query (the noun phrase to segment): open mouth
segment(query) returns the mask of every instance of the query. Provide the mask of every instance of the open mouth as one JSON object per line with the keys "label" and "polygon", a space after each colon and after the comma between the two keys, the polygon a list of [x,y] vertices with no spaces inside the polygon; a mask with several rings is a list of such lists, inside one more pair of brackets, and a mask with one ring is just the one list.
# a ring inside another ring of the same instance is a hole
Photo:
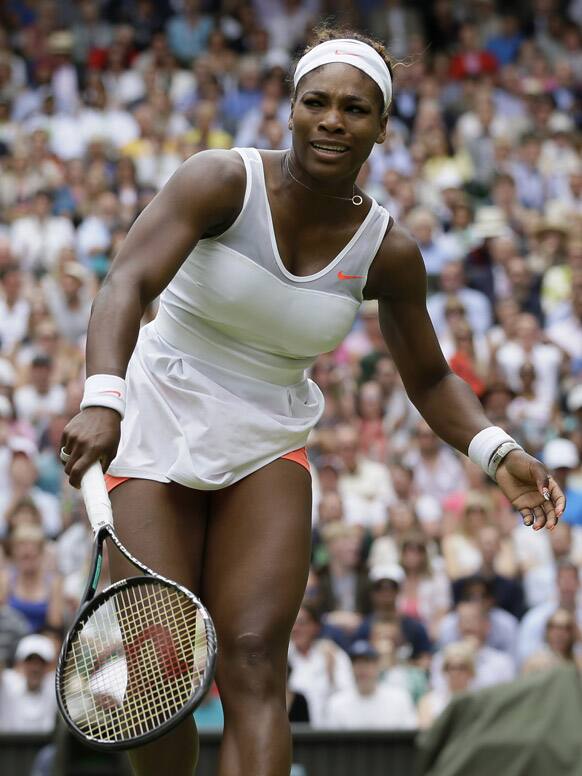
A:
{"label": "open mouth", "polygon": [[311,146],[316,150],[322,153],[333,155],[340,155],[347,152],[349,150],[348,147],[340,145],[341,144],[325,143],[311,142]]}

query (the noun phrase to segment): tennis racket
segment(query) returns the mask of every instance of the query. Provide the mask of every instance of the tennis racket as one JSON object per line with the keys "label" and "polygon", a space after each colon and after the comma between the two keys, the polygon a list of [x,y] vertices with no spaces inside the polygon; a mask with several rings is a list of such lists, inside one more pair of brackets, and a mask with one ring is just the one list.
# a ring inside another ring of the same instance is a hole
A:
{"label": "tennis racket", "polygon": [[[198,598],[182,586],[157,574],[131,555],[114,533],[112,510],[100,464],[95,462],[82,477],[81,490],[94,535],[92,567],[79,611],[62,647],[56,671],[56,693],[59,710],[73,734],[86,743],[100,749],[125,749],[144,744],[162,735],[177,724],[198,706],[212,682],[217,648],[215,630],[209,614]],[[120,551],[142,574],[118,581],[96,595],[102,564],[105,539],[110,539]]]}

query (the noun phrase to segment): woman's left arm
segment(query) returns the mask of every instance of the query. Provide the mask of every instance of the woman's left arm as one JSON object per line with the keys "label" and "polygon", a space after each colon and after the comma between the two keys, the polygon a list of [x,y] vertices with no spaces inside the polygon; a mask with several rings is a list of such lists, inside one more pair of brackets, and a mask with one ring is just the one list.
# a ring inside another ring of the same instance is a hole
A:
{"label": "woman's left arm", "polygon": [[[481,404],[469,386],[451,371],[443,355],[426,308],[426,273],[423,259],[414,240],[401,228],[394,226],[386,236],[370,270],[364,293],[366,298],[378,298],[381,330],[404,383],[408,396],[437,435],[460,452],[467,454],[470,442],[480,431],[492,425],[484,413]],[[556,482],[550,477],[541,463],[519,448],[506,454],[497,470],[496,481],[516,509],[520,511],[526,525],[553,528],[565,508],[565,497]]]}

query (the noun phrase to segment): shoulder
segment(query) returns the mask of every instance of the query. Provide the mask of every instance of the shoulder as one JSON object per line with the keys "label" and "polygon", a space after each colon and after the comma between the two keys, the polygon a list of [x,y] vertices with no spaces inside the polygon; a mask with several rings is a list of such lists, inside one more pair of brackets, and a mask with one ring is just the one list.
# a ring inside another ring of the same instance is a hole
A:
{"label": "shoulder", "polygon": [[198,189],[202,183],[210,190],[220,188],[226,193],[231,190],[236,194],[244,193],[246,182],[246,174],[244,161],[239,153],[233,150],[216,149],[198,152],[187,159],[178,169],[172,178],[180,186],[187,188],[194,186]]}
{"label": "shoulder", "polygon": [[152,218],[157,230],[159,223],[167,223],[169,218],[176,223],[181,223],[194,230],[197,240],[204,234],[208,236],[230,225],[242,209],[246,187],[246,174],[244,161],[238,152],[230,150],[207,150],[195,154],[181,164],[140,217],[144,217],[148,224]]}
{"label": "shoulder", "polygon": [[402,293],[408,293],[420,289],[424,298],[426,291],[426,272],[424,262],[418,246],[413,237],[402,227],[395,223],[387,231],[370,268],[364,294],[366,299],[375,298],[385,298],[395,296],[402,297]]}

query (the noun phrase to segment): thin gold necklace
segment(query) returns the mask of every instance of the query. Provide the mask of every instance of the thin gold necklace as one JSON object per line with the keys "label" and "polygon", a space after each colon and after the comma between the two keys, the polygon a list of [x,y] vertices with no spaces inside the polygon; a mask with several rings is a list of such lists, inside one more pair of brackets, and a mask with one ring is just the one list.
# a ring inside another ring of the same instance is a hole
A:
{"label": "thin gold necklace", "polygon": [[328,194],[326,193],[317,191],[308,186],[294,176],[290,169],[289,160],[289,156],[287,153],[284,157],[284,163],[286,171],[293,180],[300,185],[311,192],[323,196],[337,199],[345,201],[351,201],[354,206],[359,206],[363,203],[363,199],[361,195],[355,193],[355,183],[353,186],[353,195],[350,197],[346,197]]}

